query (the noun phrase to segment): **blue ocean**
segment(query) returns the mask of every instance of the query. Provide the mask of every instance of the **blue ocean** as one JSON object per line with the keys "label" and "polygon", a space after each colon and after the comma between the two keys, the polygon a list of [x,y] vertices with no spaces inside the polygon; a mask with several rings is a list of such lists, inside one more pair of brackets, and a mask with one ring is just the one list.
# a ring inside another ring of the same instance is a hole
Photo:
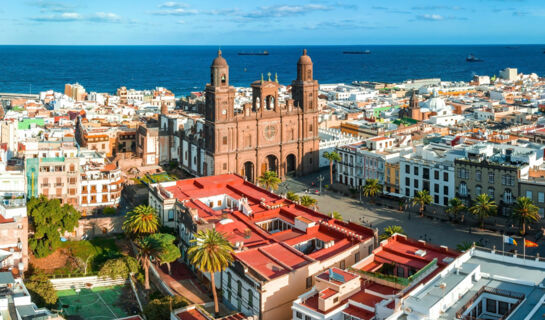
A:
{"label": "blue ocean", "polygon": [[[209,79],[209,67],[217,52],[218,46],[0,46],[0,92],[34,93],[51,89],[63,92],[65,83],[80,82],[89,91],[114,93],[119,86],[138,89],[151,89],[158,86],[169,88],[178,96],[197,90],[202,90]],[[395,82],[411,79],[438,77],[444,80],[470,80],[474,74],[491,75],[506,67],[517,67],[520,72],[529,73],[534,72],[541,76],[545,75],[545,45],[421,45],[417,46],[393,45],[370,45],[366,46],[305,46],[314,63],[315,78],[321,83],[351,82],[357,80]],[[252,81],[260,79],[262,72],[267,79],[267,73],[278,74],[279,83],[288,84],[296,77],[296,63],[304,46],[223,46],[222,51],[230,66],[230,82],[236,86],[248,86]],[[268,56],[238,55],[239,52],[259,52],[265,50],[269,52]],[[343,54],[343,51],[359,51],[370,50],[371,54]],[[482,62],[466,62],[466,57],[471,53]]]}

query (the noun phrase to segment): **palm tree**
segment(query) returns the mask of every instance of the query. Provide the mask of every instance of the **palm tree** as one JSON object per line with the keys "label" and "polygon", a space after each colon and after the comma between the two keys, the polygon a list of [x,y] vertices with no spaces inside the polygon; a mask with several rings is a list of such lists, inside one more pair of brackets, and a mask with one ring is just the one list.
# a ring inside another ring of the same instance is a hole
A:
{"label": "palm tree", "polygon": [[459,214],[463,214],[461,216],[461,221],[462,223],[464,219],[463,212],[466,208],[463,202],[459,199],[455,197],[455,198],[450,199],[448,204],[447,213],[453,215],[455,219],[457,218]]}
{"label": "palm tree", "polygon": [[340,156],[337,152],[333,151],[334,152],[327,152],[327,151],[323,153],[323,158],[327,159],[329,161],[330,167],[330,183],[332,186],[333,182],[333,166],[334,162],[342,161]]}
{"label": "palm tree", "polygon": [[149,278],[149,274],[150,258],[157,256],[161,250],[161,246],[160,242],[153,238],[149,237],[145,237],[137,240],[136,244],[138,251],[138,260],[142,266],[144,270],[145,276],[145,289],[150,290]]}
{"label": "palm tree", "polygon": [[205,231],[201,230],[196,233],[195,239],[191,240],[193,246],[189,248],[188,253],[191,263],[197,267],[202,272],[210,272],[210,279],[214,300],[216,315],[219,311],[218,299],[215,286],[214,273],[224,271],[233,260],[233,248],[227,239],[220,233],[214,229]]}
{"label": "palm tree", "polygon": [[456,245],[456,250],[462,252],[464,252],[470,249],[474,246],[474,243],[477,246],[483,246],[479,243],[475,243],[470,241],[465,241]]}
{"label": "palm tree", "polygon": [[431,203],[432,199],[430,194],[429,194],[427,190],[420,190],[422,191],[418,191],[412,200],[413,205],[419,205],[420,216],[424,216],[424,210],[426,205]]}
{"label": "palm tree", "polygon": [[380,241],[387,239],[393,235],[397,233],[398,234],[405,234],[405,233],[402,227],[397,225],[390,225],[392,226],[388,226],[384,229],[384,233],[383,233],[379,236],[379,240],[382,240]]}
{"label": "palm tree", "polygon": [[132,210],[128,212],[122,226],[124,231],[130,234],[138,236],[155,233],[158,229],[159,225],[159,219],[156,213],[154,208],[146,205],[139,205]]}
{"label": "palm tree", "polygon": [[381,193],[382,189],[382,187],[377,179],[366,179],[365,185],[363,187],[363,194],[365,197],[372,198],[374,199],[377,195]]}
{"label": "palm tree", "polygon": [[295,193],[291,191],[288,191],[286,195],[286,198],[291,201],[295,202],[299,202],[300,199],[298,195]]}
{"label": "palm tree", "polygon": [[479,195],[475,198],[475,204],[469,208],[469,211],[480,219],[480,227],[483,228],[484,226],[484,221],[487,216],[496,215],[497,207],[494,201],[490,199],[488,195],[483,193]]}
{"label": "palm tree", "polygon": [[300,204],[306,207],[316,206],[317,200],[316,199],[311,197],[307,195],[305,195],[300,198]]}
{"label": "palm tree", "polygon": [[258,179],[259,184],[265,188],[271,191],[271,192],[277,189],[278,189],[279,184],[282,182],[280,178],[278,178],[277,173],[273,171],[265,171]]}
{"label": "palm tree", "polygon": [[339,212],[335,211],[333,211],[329,213],[329,216],[334,219],[341,221],[343,221],[343,217],[342,216]]}
{"label": "palm tree", "polygon": [[513,214],[515,219],[519,220],[522,229],[521,232],[522,235],[525,235],[526,231],[526,224],[540,220],[539,208],[533,204],[532,200],[526,197],[518,197],[513,209]]}

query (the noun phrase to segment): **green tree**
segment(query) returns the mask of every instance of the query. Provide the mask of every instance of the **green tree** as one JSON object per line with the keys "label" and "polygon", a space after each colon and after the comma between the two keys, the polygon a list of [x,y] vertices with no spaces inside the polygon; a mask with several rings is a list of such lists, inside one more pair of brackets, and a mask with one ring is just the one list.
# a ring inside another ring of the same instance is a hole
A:
{"label": "green tree", "polygon": [[295,193],[291,191],[288,191],[286,195],[286,197],[287,199],[292,201],[294,202],[298,202],[300,200],[299,196]]}
{"label": "green tree", "polygon": [[404,230],[401,226],[397,225],[393,225],[385,227],[384,232],[379,236],[379,240],[382,240],[380,241],[387,239],[393,235],[397,233],[397,234],[401,234],[405,235],[406,234]]}
{"label": "green tree", "polygon": [[231,245],[224,235],[213,229],[205,231],[201,230],[196,233],[195,239],[191,240],[192,246],[189,248],[188,253],[191,263],[195,266],[202,272],[208,272],[210,276],[211,287],[214,299],[215,309],[215,314],[219,313],[219,308],[217,295],[215,285],[214,273],[224,271],[233,260],[233,249]]}
{"label": "green tree", "polygon": [[[465,241],[456,245],[456,250],[462,252],[464,252],[472,248],[474,244],[474,243],[470,241]],[[481,246],[480,242],[475,244],[477,246]]]}
{"label": "green tree", "polygon": [[419,206],[420,216],[424,216],[424,210],[426,205],[431,203],[432,199],[430,194],[429,194],[427,190],[420,190],[422,191],[418,191],[412,200],[413,205],[417,205]]}
{"label": "green tree", "polygon": [[272,192],[273,191],[277,189],[278,189],[279,184],[282,182],[280,178],[278,178],[278,176],[276,172],[272,171],[265,171],[258,179],[259,184],[263,187]]}
{"label": "green tree", "polygon": [[149,290],[150,288],[149,279],[149,275],[150,259],[157,256],[161,250],[161,244],[156,240],[148,236],[148,237],[141,238],[136,241],[136,245],[138,250],[138,260],[143,268],[144,270],[145,281],[144,282],[145,289]]}
{"label": "green tree", "polygon": [[32,301],[40,307],[50,308],[55,306],[57,302],[58,298],[57,293],[48,277],[42,273],[36,273],[31,276],[24,281],[25,285],[31,296]]}
{"label": "green tree", "polygon": [[135,235],[140,237],[145,235],[154,233],[158,230],[159,226],[159,219],[154,208],[146,205],[139,205],[132,210],[127,213],[125,219],[122,226],[124,231],[130,234]]}
{"label": "green tree", "polygon": [[111,279],[115,279],[120,278],[127,279],[130,275],[138,272],[139,267],[138,262],[135,258],[128,256],[112,259],[107,260],[103,265],[99,271],[98,276],[101,277],[106,277]]}
{"label": "green tree", "polygon": [[448,207],[446,210],[446,212],[453,216],[456,220],[460,214],[461,216],[461,222],[463,222],[464,218],[463,212],[467,209],[466,208],[463,202],[459,199],[455,197],[455,198],[450,199],[448,203]]}
{"label": "green tree", "polygon": [[334,152],[327,152],[327,151],[323,153],[323,158],[327,159],[329,161],[330,171],[330,183],[332,186],[333,182],[333,166],[334,162],[338,162],[341,161],[341,157],[340,156],[337,152],[333,151]]}
{"label": "green tree", "polygon": [[32,228],[34,229],[34,233],[29,240],[29,246],[34,253],[36,257],[41,258],[47,256],[57,249],[61,245],[60,237],[66,232],[72,232],[77,225],[81,214],[73,206],[66,204],[61,206],[60,199],[48,199],[41,195],[39,198],[32,198],[27,204],[27,211],[28,215],[31,219]]}
{"label": "green tree", "polygon": [[528,198],[523,196],[518,198],[517,199],[513,209],[513,217],[518,220],[521,226],[521,234],[524,235],[526,234],[526,224],[533,222],[537,222],[540,218],[539,212],[539,208],[533,204],[532,200]]}
{"label": "green tree", "polygon": [[171,267],[170,263],[175,261],[181,257],[181,253],[178,247],[174,244],[176,237],[170,234],[162,233],[158,233],[148,236],[159,242],[161,247],[160,251],[156,257],[160,265],[166,264],[168,269],[168,273],[171,274]]}
{"label": "green tree", "polygon": [[300,198],[300,204],[306,207],[311,207],[316,205],[317,201],[316,199],[307,195],[305,195]]}
{"label": "green tree", "polygon": [[185,298],[181,296],[166,296],[159,299],[154,299],[144,306],[143,312],[147,320],[159,320],[170,319],[170,315],[171,309],[173,310],[187,306],[190,302]]}
{"label": "green tree", "polygon": [[377,179],[366,179],[365,185],[363,187],[363,194],[365,197],[372,198],[373,200],[372,199],[373,203],[375,198],[381,193],[382,189],[382,187]]}
{"label": "green tree", "polygon": [[478,217],[480,221],[480,227],[484,229],[484,220],[489,216],[495,215],[497,211],[497,207],[494,201],[490,199],[488,195],[483,193],[476,197],[475,202],[473,206],[469,208],[470,213]]}
{"label": "green tree", "polygon": [[328,214],[330,217],[340,221],[343,221],[343,217],[342,216],[339,212],[335,211],[333,211]]}

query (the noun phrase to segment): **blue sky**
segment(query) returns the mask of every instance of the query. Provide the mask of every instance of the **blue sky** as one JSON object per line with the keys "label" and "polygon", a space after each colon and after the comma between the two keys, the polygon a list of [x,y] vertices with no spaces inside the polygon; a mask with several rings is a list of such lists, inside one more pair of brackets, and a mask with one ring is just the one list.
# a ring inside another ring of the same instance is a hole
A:
{"label": "blue sky", "polygon": [[224,45],[343,44],[444,44],[545,43],[545,2],[541,0],[367,0],[314,0],[256,1],[240,0],[234,1],[218,0],[184,1],[180,2],[152,0],[72,0],[68,1],[28,0],[3,0],[0,9],[0,44],[159,44],[186,45],[197,44]]}

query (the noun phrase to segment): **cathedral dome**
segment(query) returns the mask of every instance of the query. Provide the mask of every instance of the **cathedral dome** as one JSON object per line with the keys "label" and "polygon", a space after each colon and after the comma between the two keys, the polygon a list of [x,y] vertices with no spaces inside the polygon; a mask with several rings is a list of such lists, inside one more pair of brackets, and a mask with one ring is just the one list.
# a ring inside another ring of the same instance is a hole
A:
{"label": "cathedral dome", "polygon": [[433,96],[427,101],[426,102],[426,108],[433,112],[438,112],[442,110],[447,109],[447,107],[444,100],[437,95],[437,92],[434,92]]}
{"label": "cathedral dome", "polygon": [[300,58],[297,64],[304,65],[312,64],[312,60],[311,59],[307,54],[307,50],[305,49],[303,50],[303,54]]}
{"label": "cathedral dome", "polygon": [[218,56],[213,60],[212,67],[225,67],[227,66],[227,62],[226,61],[222,56],[222,51],[220,50],[218,50]]}

